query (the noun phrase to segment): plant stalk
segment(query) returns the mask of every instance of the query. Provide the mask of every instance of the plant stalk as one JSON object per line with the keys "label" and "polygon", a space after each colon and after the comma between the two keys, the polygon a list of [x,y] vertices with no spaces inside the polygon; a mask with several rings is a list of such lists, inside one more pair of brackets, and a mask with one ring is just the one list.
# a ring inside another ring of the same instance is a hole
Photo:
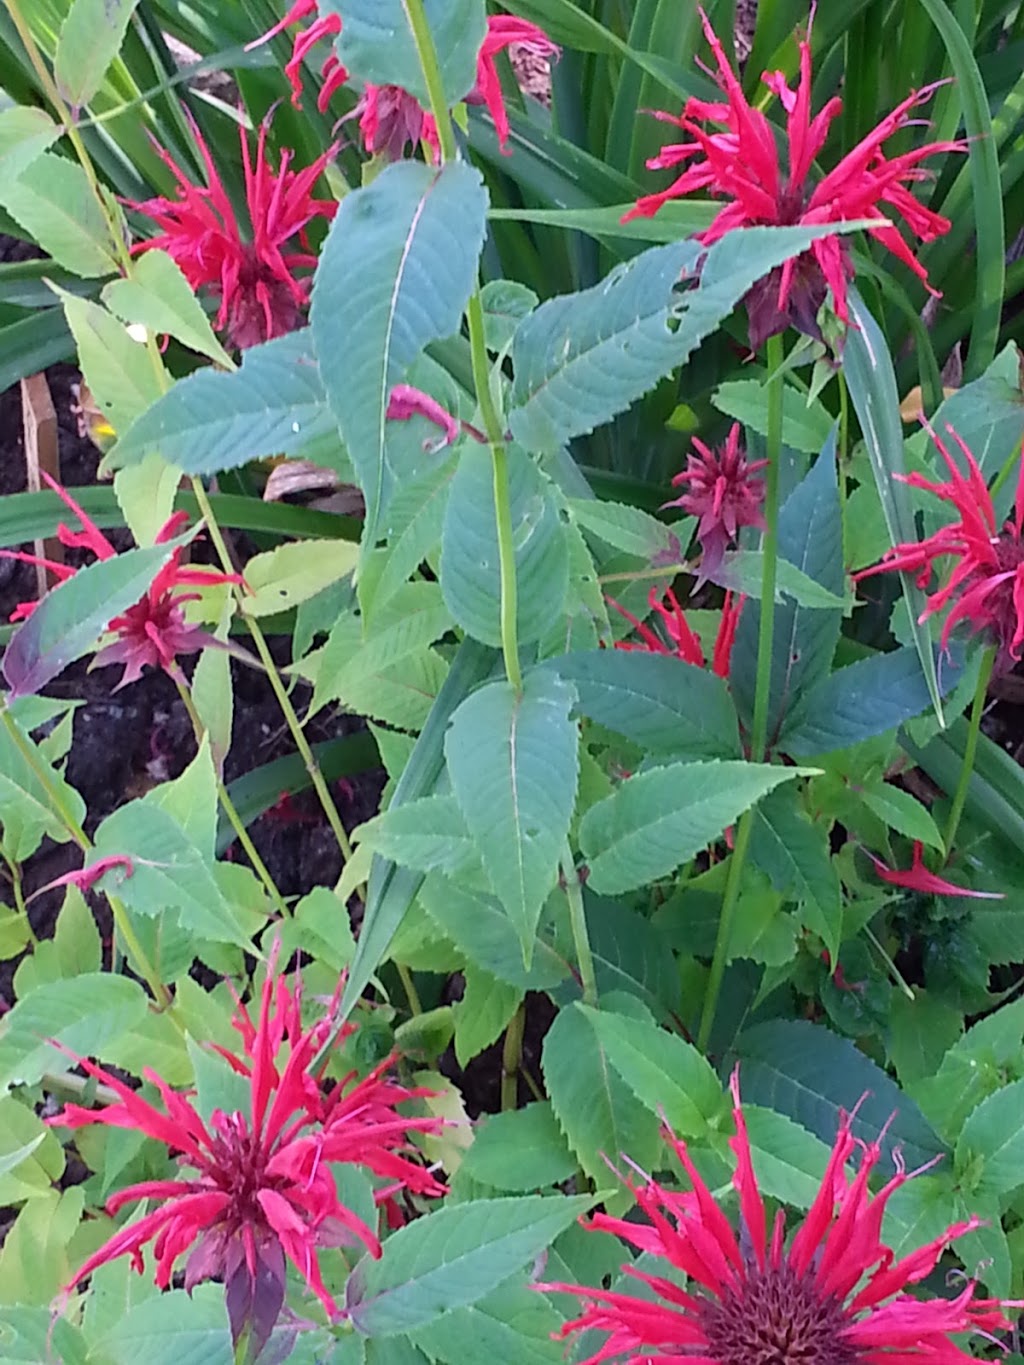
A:
{"label": "plant stalk", "polygon": [[[767,465],[765,479],[762,594],[760,608],[757,663],[750,749],[750,760],[763,763],[767,752],[768,722],[771,689],[778,551],[779,480],[781,456],[784,377],[782,371],[784,356],[782,336],[768,338],[766,354],[768,372],[767,393]],[[751,809],[743,813],[738,822],[734,847],[729,866],[712,961],[705,993],[698,1035],[698,1047],[706,1050],[713,1026],[730,947],[736,908],[740,895],[755,812]]]}
{"label": "plant stalk", "polygon": [[[333,833],[337,841],[345,864],[352,858],[352,846],[337,809],[272,656],[264,635],[255,619],[247,617],[247,625],[289,730],[299,752]],[[206,491],[198,477],[192,477],[191,483],[198,505],[225,573],[234,573],[235,569],[219,526],[216,520]],[[242,601],[241,588],[236,584],[236,593]]]}
{"label": "plant stalk", "polygon": [[966,802],[980,735],[980,728],[986,701],[988,687],[996,658],[997,646],[989,646],[983,654],[971,710],[970,720],[959,777],[944,836],[944,848],[946,861],[951,855]]}
{"label": "plant stalk", "polygon": [[751,761],[763,762],[767,747],[768,716],[770,701],[775,616],[778,550],[779,468],[781,458],[784,375],[780,372],[784,357],[782,338],[776,334],[767,341],[767,457],[769,462],[765,471],[764,517],[766,528],[762,543],[763,565],[757,660],[750,754]]}
{"label": "plant stalk", "polygon": [[[219,802],[242,848],[280,914],[287,919],[290,915],[289,908],[256,848],[249,833],[236,808],[221,776],[217,773],[216,782]],[[184,676],[177,670],[173,677],[183,704],[192,724],[197,743],[201,745],[205,728],[196,708]]]}
{"label": "plant stalk", "polygon": [[[501,589],[500,622],[503,656],[507,677],[517,694],[521,694],[523,685],[517,634],[518,596],[507,455],[503,422],[491,390],[489,365],[485,340],[483,308],[478,284],[468,301],[467,314],[474,388],[493,463],[493,487]],[[422,0],[402,0],[411,27],[437,128],[442,163],[456,159],[458,151],[453,122],[448,104],[436,49]]]}
{"label": "plant stalk", "polygon": [[525,1006],[521,1003],[508,1025],[505,1034],[502,1057],[501,1096],[501,1111],[506,1112],[515,1110],[518,1105],[518,1077],[522,1062],[522,1048],[525,1029]]}
{"label": "plant stalk", "polygon": [[589,937],[581,885],[569,843],[565,843],[561,860],[562,872],[581,982],[583,1003],[590,1006],[597,1006],[598,994],[593,956]]}

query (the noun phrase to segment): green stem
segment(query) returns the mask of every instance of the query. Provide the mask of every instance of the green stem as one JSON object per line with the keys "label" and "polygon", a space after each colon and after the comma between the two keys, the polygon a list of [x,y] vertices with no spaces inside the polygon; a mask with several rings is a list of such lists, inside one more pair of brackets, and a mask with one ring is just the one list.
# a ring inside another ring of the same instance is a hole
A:
{"label": "green stem", "polygon": [[412,974],[409,969],[404,963],[396,962],[396,968],[408,1001],[410,1012],[413,1016],[418,1016],[423,1013],[421,1003]]}
{"label": "green stem", "polygon": [[[779,470],[781,459],[784,376],[782,370],[784,355],[782,337],[777,335],[767,341],[767,465],[765,479],[762,594],[761,594],[757,659],[750,753],[753,763],[764,762],[767,750],[768,714],[770,705],[778,550]],[[753,822],[753,810],[748,810],[740,817],[726,881],[713,957],[705,993],[698,1036],[698,1046],[705,1051],[712,1030],[729,951],[736,907],[739,899]]]}
{"label": "green stem", "polygon": [[598,997],[594,961],[589,938],[581,885],[570,847],[566,842],[563,851],[561,861],[564,882],[583,995],[583,1003],[596,1007]]}
{"label": "green stem", "polygon": [[704,997],[697,1043],[699,1049],[706,1052],[714,1021],[730,947],[735,911],[738,902],[753,823],[753,810],[748,810],[739,819],[734,848],[729,864],[712,962]]}
{"label": "green stem", "polygon": [[[493,490],[498,544],[501,594],[500,619],[503,656],[508,680],[518,694],[523,691],[517,632],[518,600],[515,553],[504,424],[491,390],[490,371],[485,338],[483,305],[478,285],[468,302],[467,316],[474,386],[483,426],[491,451],[493,466]],[[412,30],[437,129],[442,163],[455,159],[458,152],[455,133],[436,50],[422,0],[402,0]]]}
{"label": "green stem", "polygon": [[[93,844],[74,815],[67,807],[61,791],[53,782],[49,767],[39,762],[33,746],[28,742],[7,708],[0,709],[0,718],[12,741],[46,794],[50,806],[87,858],[94,850]],[[162,1009],[170,1012],[173,1002],[171,995],[149,960],[133,929],[127,910],[118,897],[108,892],[106,896],[118,931],[136,971],[147,984],[154,998]]]}
{"label": "green stem", "polygon": [[[352,847],[326,782],[320,770],[258,622],[249,616],[246,623],[285,720],[340,849],[345,864],[352,858]],[[235,569],[219,526],[216,520],[206,491],[199,478],[193,476],[191,483],[200,511],[225,573],[234,573]],[[243,601],[241,587],[235,587],[239,600]]]}
{"label": "green stem", "polygon": [[960,773],[944,836],[944,847],[946,860],[950,857],[965,805],[979,741],[981,723],[986,701],[988,687],[996,656],[997,646],[989,646],[983,655],[972,705],[970,721]]}
{"label": "green stem", "polygon": [[844,371],[840,369],[837,376],[840,396],[840,414],[839,437],[837,456],[837,482],[840,506],[842,562],[845,571],[847,565],[848,534],[847,515],[848,504],[846,471],[849,433],[849,409],[848,392]]}
{"label": "green stem", "polygon": [[501,1096],[501,1112],[514,1111],[518,1105],[518,1076],[522,1061],[522,1048],[525,1029],[525,1006],[521,1004],[506,1029],[502,1057]]}
{"label": "green stem", "polygon": [[[222,779],[218,773],[216,781],[219,802],[241,846],[280,914],[286,918],[290,916],[289,908],[256,848],[247,829],[238,812]],[[177,669],[173,675],[180,697],[191,722],[197,743],[201,745],[205,729],[183,675]]]}
{"label": "green stem", "polygon": [[781,368],[784,356],[781,336],[775,335],[767,341],[767,457],[769,462],[765,472],[764,516],[766,527],[762,542],[763,564],[757,660],[750,755],[754,762],[763,762],[767,747],[768,716],[770,701],[777,573],[778,539],[779,466],[781,462],[783,378]]}

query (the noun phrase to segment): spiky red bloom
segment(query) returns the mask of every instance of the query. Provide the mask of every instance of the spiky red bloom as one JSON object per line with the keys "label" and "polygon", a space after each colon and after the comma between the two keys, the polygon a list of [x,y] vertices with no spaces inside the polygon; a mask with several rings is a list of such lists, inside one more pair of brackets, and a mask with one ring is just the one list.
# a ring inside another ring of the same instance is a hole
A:
{"label": "spiky red bloom", "polygon": [[1024,456],[1019,471],[1013,517],[998,531],[992,498],[984,478],[970,450],[950,425],[946,430],[959,447],[968,468],[966,477],[939,435],[925,423],[950,472],[949,482],[935,482],[915,472],[902,478],[904,482],[926,491],[951,504],[960,518],[919,542],[901,543],[888,550],[879,563],[854,575],[855,583],[880,572],[903,570],[917,575],[918,587],[927,588],[938,560],[949,558],[953,565],[944,586],[929,594],[921,622],[953,604],[944,622],[941,639],[944,649],[956,624],[966,620],[972,633],[986,632],[999,648],[995,667],[1002,672],[1019,659],[1024,638]]}
{"label": "spiky red bloom", "polygon": [[[688,1278],[688,1286],[652,1271],[626,1270],[654,1291],[653,1299],[565,1284],[539,1287],[574,1294],[586,1300],[585,1312],[563,1328],[561,1336],[593,1330],[609,1333],[606,1343],[581,1365],[617,1360],[632,1365],[672,1365],[682,1358],[699,1365],[953,1365],[973,1359],[950,1341],[953,1335],[974,1330],[999,1331],[1009,1328],[998,1301],[976,1299],[972,1280],[953,1299],[917,1298],[905,1291],[930,1275],[949,1243],[980,1225],[976,1217],[951,1226],[931,1243],[899,1259],[879,1240],[883,1215],[891,1195],[911,1177],[901,1168],[873,1198],[867,1184],[882,1154],[879,1143],[862,1144],[851,1135],[853,1116],[844,1116],[818,1194],[802,1223],[786,1246],[783,1210],[779,1210],[769,1237],[765,1206],[753,1169],[735,1071],[731,1083],[737,1132],[730,1144],[738,1160],[733,1182],[739,1197],[741,1232],[738,1237],[690,1159],[685,1143],[667,1134],[693,1188],[687,1193],[668,1189],[651,1178],[634,1192],[648,1224],[596,1214],[588,1226],[615,1234]],[[852,1179],[846,1164],[859,1145],[864,1153]]]}
{"label": "spiky red bloom", "polygon": [[[888,159],[882,146],[900,130],[913,124],[912,111],[930,98],[934,85],[912,93],[812,188],[809,172],[843,103],[834,96],[816,116],[811,116],[811,53],[808,39],[800,43],[800,78],[796,91],[790,89],[782,72],[765,72],[761,79],[783,104],[787,117],[788,175],[783,169],[773,127],[761,111],[751,106],[703,9],[699,13],[718,68],[716,80],[726,99],[722,102],[690,98],[679,117],[658,111],[656,117],[681,129],[687,140],[668,146],[647,163],[650,169],[686,168],[666,190],[640,198],[626,217],[653,216],[668,200],[704,190],[730,201],[697,239],[710,245],[734,228],[761,225],[816,225],[900,214],[913,235],[925,243],[948,231],[949,220],[923,206],[906,186],[929,177],[919,163],[936,153],[964,151],[963,142],[935,142]],[[746,300],[752,349],[791,324],[812,335],[819,335],[815,317],[830,287],[839,320],[849,322],[845,286],[852,273],[848,248],[839,236],[815,241],[810,251],[780,267],[751,291]],[[870,233],[927,284],[927,274],[896,226],[873,228]]]}
{"label": "spiky red bloom", "polygon": [[[667,589],[662,600],[656,588],[651,588],[648,598],[649,607],[660,619],[667,641],[654,630],[613,599],[607,599],[612,607],[633,624],[641,638],[641,642],[619,641],[614,647],[619,650],[648,652],[674,656],[684,662],[702,668],[707,666],[700,640],[687,622],[685,613],[672,589]],[[712,671],[721,678],[728,679],[732,649],[745,598],[741,596],[734,604],[732,593],[726,592],[712,656]]]}
{"label": "spiky red bloom", "polygon": [[205,167],[207,185],[194,185],[163,148],[156,149],[176,179],[180,191],[174,201],[161,197],[128,204],[162,228],[161,234],[134,247],[135,252],[161,247],[177,262],[193,289],[211,287],[221,300],[215,324],[237,348],[245,348],[295,330],[308,301],[308,279],[297,277],[296,271],[312,270],[318,258],[310,251],[305,229],[314,218],[333,219],[337,202],[313,197],[313,188],[335,151],[332,147],[307,168],[296,172],[289,168],[293,153],[283,149],[278,171],[271,171],[266,152],[267,122],[259,128],[254,166],[245,129],[239,129],[249,223],[243,227],[239,222],[199,129],[193,123],[193,133]]}
{"label": "spiky red bloom", "polygon": [[488,16],[487,31],[478,59],[476,85],[467,97],[467,103],[484,103],[493,119],[502,153],[508,154],[507,142],[510,135],[509,121],[495,61],[496,55],[515,43],[537,58],[554,59],[560,55],[560,48],[550,40],[543,30],[528,21],[509,16]]}
{"label": "spiky red bloom", "polygon": [[[80,1266],[67,1288],[71,1289],[100,1266],[126,1254],[140,1273],[144,1270],[143,1247],[152,1242],[157,1286],[167,1288],[179,1258],[191,1248],[185,1267],[186,1288],[211,1277],[223,1279],[236,1340],[245,1326],[267,1339],[284,1300],[285,1259],[292,1263],[332,1317],[338,1307],[323,1283],[317,1249],[361,1242],[375,1258],[382,1252],[377,1233],[339,1199],[332,1164],[357,1164],[387,1182],[376,1194],[382,1204],[401,1190],[437,1197],[445,1190],[411,1154],[410,1133],[440,1131],[441,1119],[403,1117],[396,1106],[431,1092],[406,1088],[388,1078],[393,1059],[387,1059],[360,1081],[354,1073],[327,1087],[322,1080],[327,1058],[316,1069],[312,1064],[333,1028],[328,1016],[306,1029],[301,1022],[299,987],[290,989],[283,975],[275,975],[277,949],[274,945],[255,1023],[240,1002],[233,1022],[242,1039],[242,1053],[215,1049],[250,1088],[246,1111],[216,1112],[206,1122],[191,1102],[147,1068],[143,1073],[164,1102],[159,1108],[92,1061],[76,1058],[89,1074],[118,1093],[121,1102],[94,1111],[70,1103],[50,1123],[73,1128],[99,1123],[140,1132],[178,1154],[179,1165],[191,1174],[175,1179],[145,1181],[117,1192],[107,1202],[107,1212],[115,1216],[126,1204],[147,1198],[159,1201],[158,1208],[122,1228]],[[350,1035],[356,1026],[347,1024],[340,1036]]]}
{"label": "spiky red bloom", "polygon": [[698,584],[715,574],[721,565],[726,548],[743,526],[765,527],[760,510],[764,499],[764,481],[754,476],[770,462],[766,459],[749,463],[740,444],[740,424],[734,422],[724,446],[712,449],[697,437],[692,438],[692,445],[697,453],[688,455],[686,468],[673,478],[672,486],[687,489],[679,498],[666,503],[665,507],[677,506],[686,512],[699,518],[697,536],[703,548]]}
{"label": "spiky red bloom", "polygon": [[[383,154],[399,160],[409,143],[426,142],[436,157],[438,145],[436,122],[410,94],[395,86],[378,86],[368,82],[356,107],[365,148],[371,154]],[[510,132],[508,116],[495,61],[496,55],[514,43],[539,58],[555,58],[561,51],[535,24],[509,16],[488,16],[486,35],[478,56],[476,83],[465,99],[469,104],[485,104],[493,118],[502,152],[506,153]],[[292,103],[299,107],[302,93],[302,64],[309,51],[323,39],[334,39],[341,32],[342,20],[336,13],[317,18],[295,36],[292,57],[284,69],[292,89]],[[348,80],[348,73],[332,52],[322,66],[323,84],[317,98],[318,109],[324,113],[333,94]],[[255,48],[290,25],[317,13],[316,0],[297,0],[279,24],[248,46]]]}
{"label": "spiky red bloom", "polygon": [[889,884],[929,894],[986,899],[1003,899],[1003,893],[972,890],[962,887],[943,878],[926,867],[923,860],[923,845],[921,841],[913,841],[912,866],[908,869],[891,868],[870,851],[865,850],[879,877]]}
{"label": "spiky red bloom", "polygon": [[[117,688],[136,680],[146,665],[156,666],[173,675],[178,659],[217,641],[204,630],[186,623],[182,607],[187,601],[197,600],[200,594],[180,591],[184,588],[239,583],[242,578],[207,567],[182,565],[183,548],[178,546],[138,602],[109,622],[107,629],[118,637],[95,655],[94,665],[98,667],[122,663],[125,667]],[[42,478],[81,522],[82,530],[74,531],[62,522],[57,529],[57,538],[65,547],[92,551],[101,561],[113,558],[117,552],[106,536],[71,496],[44,471]],[[0,550],[0,556],[41,565],[61,582],[69,580],[76,571],[63,564],[23,552]],[[184,511],[174,514],[156,535],[156,544],[169,542],[181,531],[189,518]],[[19,604],[11,614],[11,621],[25,620],[40,604],[32,601]]]}

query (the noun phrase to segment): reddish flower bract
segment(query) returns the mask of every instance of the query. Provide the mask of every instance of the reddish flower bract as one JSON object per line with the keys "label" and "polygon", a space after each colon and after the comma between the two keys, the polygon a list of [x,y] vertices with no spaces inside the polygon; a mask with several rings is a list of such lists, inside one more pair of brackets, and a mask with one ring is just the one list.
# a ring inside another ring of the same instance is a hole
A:
{"label": "reddish flower bract", "polygon": [[684,511],[699,518],[697,535],[702,547],[702,556],[697,585],[715,574],[721,566],[725,551],[743,526],[765,527],[760,510],[764,499],[764,480],[754,476],[770,462],[766,459],[748,462],[740,445],[740,423],[733,423],[724,446],[714,450],[698,438],[691,438],[695,453],[689,455],[685,469],[672,479],[673,487],[683,487],[686,491],[678,498],[663,505],[667,507],[678,506]]}
{"label": "reddish flower bract", "polygon": [[[673,656],[695,667],[707,667],[700,640],[687,621],[685,613],[673,590],[669,589],[661,596],[655,587],[648,594],[648,606],[660,619],[667,641],[615,600],[608,597],[609,604],[634,626],[640,637],[640,642],[618,641],[614,647],[619,650],[655,653]],[[732,593],[726,592],[712,655],[712,671],[721,678],[728,679],[733,644],[745,598],[741,597],[734,602]]]}
{"label": "reddish flower bract", "polygon": [[981,891],[964,888],[943,878],[926,867],[923,860],[923,845],[921,841],[913,841],[912,866],[908,869],[893,868],[869,851],[865,850],[879,877],[889,884],[929,894],[985,899],[1003,899],[1003,893]]}
{"label": "reddish flower bract", "polygon": [[[628,1365],[669,1365],[681,1359],[704,1365],[911,1365],[915,1361],[952,1365],[973,1359],[952,1342],[953,1335],[977,1330],[990,1333],[1009,1329],[998,1301],[977,1299],[975,1282],[968,1280],[954,1298],[919,1298],[906,1292],[931,1274],[948,1244],[980,1225],[976,1217],[953,1225],[931,1242],[899,1259],[880,1239],[882,1219],[888,1200],[910,1177],[901,1166],[873,1198],[867,1184],[881,1157],[880,1143],[863,1143],[852,1137],[853,1114],[843,1117],[818,1194],[787,1246],[781,1209],[769,1234],[765,1205],[754,1172],[735,1071],[731,1083],[737,1132],[730,1144],[738,1160],[733,1182],[739,1198],[741,1233],[736,1233],[695,1168],[683,1141],[667,1135],[691,1183],[689,1192],[672,1191],[651,1178],[634,1192],[647,1224],[596,1214],[588,1226],[616,1235],[688,1279],[688,1286],[648,1268],[627,1271],[653,1291],[653,1298],[565,1284],[538,1286],[580,1296],[586,1303],[582,1314],[563,1328],[562,1336],[594,1330],[608,1334],[606,1342],[581,1365],[616,1360]],[[852,1178],[846,1166],[858,1146],[863,1152]]]}
{"label": "reddish flower bract", "polygon": [[[371,155],[384,154],[394,161],[400,158],[409,144],[425,141],[436,159],[438,147],[437,129],[433,116],[422,108],[412,95],[396,86],[379,86],[367,82],[354,112],[358,115],[365,148]],[[498,15],[487,18],[487,32],[478,56],[476,83],[465,99],[468,104],[485,104],[494,122],[501,150],[505,154],[511,130],[495,61],[496,55],[515,43],[538,58],[555,59],[561,51],[538,26],[513,16]],[[321,40],[336,38],[343,28],[340,16],[334,13],[317,17],[295,35],[292,57],[284,69],[292,90],[292,103],[299,107],[302,94],[302,66],[306,56]],[[321,67],[323,83],[317,99],[318,108],[324,113],[334,93],[349,80],[349,74],[332,51]],[[318,13],[315,0],[298,0],[279,23],[249,46],[259,46],[292,24],[301,22]]]}
{"label": "reddish flower bract", "polygon": [[929,594],[921,622],[952,605],[943,625],[941,641],[945,649],[956,624],[964,620],[972,633],[985,632],[998,647],[996,671],[1006,671],[1020,658],[1024,635],[1024,455],[1020,466],[1013,517],[998,530],[991,494],[971,451],[950,425],[946,429],[959,448],[967,467],[966,477],[939,435],[926,425],[950,472],[949,482],[936,482],[913,472],[902,481],[931,493],[952,506],[960,518],[919,542],[900,543],[887,552],[879,563],[854,575],[855,583],[881,572],[902,570],[917,575],[918,586],[927,588],[938,561],[948,559],[953,563],[944,585]]}
{"label": "reddish flower bract", "polygon": [[[208,567],[183,565],[183,547],[176,547],[139,602],[111,620],[106,628],[118,637],[95,655],[94,666],[125,665],[118,688],[138,679],[145,665],[158,667],[173,676],[178,658],[217,642],[204,629],[186,624],[182,605],[199,597],[196,593],[182,592],[182,588],[241,582],[241,578]],[[67,547],[92,551],[101,561],[115,557],[116,549],[75,500],[44,471],[42,478],[78,518],[83,529],[76,532],[61,522],[57,530],[58,540]],[[0,550],[0,556],[43,566],[62,583],[74,576],[74,568],[24,552]],[[165,543],[180,533],[187,521],[187,513],[177,512],[167,522],[156,536],[156,543]],[[20,603],[11,614],[11,621],[25,620],[40,605],[33,601]]]}
{"label": "reddish flower bract", "polygon": [[[249,1102],[245,1112],[215,1112],[205,1121],[186,1095],[175,1091],[148,1068],[143,1073],[163,1101],[159,1108],[92,1061],[76,1058],[89,1074],[116,1092],[120,1102],[93,1111],[71,1103],[50,1123],[75,1128],[98,1123],[137,1131],[169,1147],[188,1176],[139,1183],[111,1195],[106,1210],[113,1216],[128,1203],[153,1198],[160,1206],[120,1230],[82,1264],[66,1288],[72,1289],[102,1264],[127,1254],[141,1274],[144,1247],[152,1242],[157,1286],[167,1288],[179,1258],[190,1249],[185,1268],[186,1288],[211,1277],[223,1278],[236,1341],[246,1327],[266,1340],[283,1303],[285,1259],[292,1263],[332,1318],[338,1309],[322,1278],[317,1249],[361,1242],[373,1256],[381,1255],[377,1233],[339,1200],[331,1163],[357,1164],[387,1182],[377,1193],[378,1203],[387,1203],[400,1189],[434,1197],[445,1190],[416,1158],[409,1139],[413,1132],[439,1132],[442,1120],[400,1116],[397,1106],[431,1092],[401,1086],[387,1076],[394,1059],[388,1058],[362,1080],[351,1074],[332,1086],[321,1083],[327,1059],[315,1070],[312,1063],[332,1029],[329,1016],[304,1029],[300,1012],[300,990],[275,973],[277,945],[269,961],[256,1023],[240,1002],[233,1022],[242,1039],[241,1053],[215,1048],[235,1072],[249,1083]],[[353,1033],[356,1026],[347,1024],[340,1037]]]}
{"label": "reddish flower bract", "polygon": [[283,149],[278,172],[272,172],[266,154],[267,122],[258,131],[255,165],[245,129],[239,129],[249,223],[241,227],[198,126],[192,130],[206,170],[206,186],[194,185],[164,149],[156,148],[178,183],[177,199],[158,197],[128,205],[155,222],[162,233],[135,246],[135,252],[161,247],[176,261],[193,289],[211,287],[221,299],[216,324],[234,346],[242,349],[287,333],[298,326],[308,299],[308,280],[296,276],[296,270],[310,270],[317,264],[306,239],[306,227],[317,217],[333,219],[337,202],[313,197],[312,189],[335,152],[332,147],[302,172],[289,169],[293,153]]}
{"label": "reddish flower bract", "polygon": [[[725,101],[688,100],[679,117],[659,111],[655,117],[682,130],[686,140],[666,147],[647,164],[650,169],[686,168],[666,190],[641,197],[626,217],[653,216],[669,200],[703,190],[730,201],[698,239],[710,246],[735,228],[762,225],[818,225],[900,213],[913,236],[926,243],[949,230],[949,220],[923,206],[906,186],[928,177],[920,163],[936,153],[964,151],[961,142],[933,142],[889,159],[882,148],[893,135],[913,122],[912,111],[931,97],[933,85],[911,94],[813,187],[808,183],[813,162],[824,145],[830,124],[842,109],[842,101],[834,97],[812,118],[810,41],[800,42],[800,76],[796,91],[790,89],[782,72],[765,72],[761,79],[780,100],[787,115],[785,144],[788,151],[788,175],[783,169],[773,128],[763,113],[748,102],[719,40],[702,9],[701,20],[717,66],[716,79]],[[752,350],[791,324],[817,337],[816,315],[830,287],[837,317],[847,323],[846,286],[852,272],[848,248],[838,236],[815,241],[809,252],[775,270],[746,296]],[[891,225],[871,229],[870,233],[927,284],[927,274],[898,229]]]}

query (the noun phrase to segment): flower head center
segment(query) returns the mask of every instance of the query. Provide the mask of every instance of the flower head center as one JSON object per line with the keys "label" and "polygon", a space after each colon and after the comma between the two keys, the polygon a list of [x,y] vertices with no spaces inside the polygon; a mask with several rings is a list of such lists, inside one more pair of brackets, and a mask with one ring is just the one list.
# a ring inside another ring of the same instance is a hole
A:
{"label": "flower head center", "polygon": [[257,1201],[257,1194],[263,1187],[267,1155],[257,1135],[251,1134],[247,1120],[239,1113],[228,1115],[218,1112],[211,1118],[211,1127],[214,1133],[213,1154],[218,1184],[232,1199],[231,1217],[240,1224],[259,1224],[265,1220]]}
{"label": "flower head center", "polygon": [[822,1296],[812,1276],[798,1276],[786,1263],[777,1268],[750,1269],[736,1289],[725,1289],[717,1300],[707,1300],[701,1311],[702,1327],[709,1344],[708,1355],[723,1365],[856,1365],[863,1359],[857,1349],[843,1339],[843,1330],[850,1322],[841,1304],[831,1297]]}

